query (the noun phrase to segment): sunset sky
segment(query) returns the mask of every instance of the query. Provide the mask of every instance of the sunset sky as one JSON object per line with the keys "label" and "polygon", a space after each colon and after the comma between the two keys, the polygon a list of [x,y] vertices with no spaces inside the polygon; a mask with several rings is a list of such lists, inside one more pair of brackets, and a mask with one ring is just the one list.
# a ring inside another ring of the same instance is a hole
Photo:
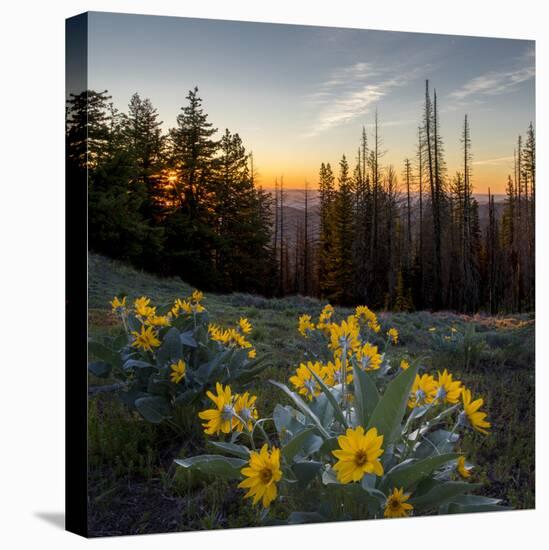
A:
{"label": "sunset sky", "polygon": [[464,113],[469,115],[473,152],[473,180],[476,192],[485,192],[489,185],[496,194],[504,191],[507,174],[511,172],[515,139],[535,118],[535,62],[533,41],[406,33],[162,17],[91,13],[89,17],[89,88],[100,90],[108,89],[116,106],[124,111],[133,92],[151,99],[167,129],[172,126],[190,88],[198,86],[208,118],[221,132],[226,128],[239,133],[248,149],[253,151],[262,186],[271,187],[275,177],[283,175],[287,187],[302,188],[306,180],[314,188],[321,161],[336,165],[344,152],[353,165],[363,124],[371,134],[373,117],[377,107],[385,153],[383,165],[393,164],[400,176],[405,157],[414,157],[426,78],[436,90],[449,175],[461,168],[460,136]]}

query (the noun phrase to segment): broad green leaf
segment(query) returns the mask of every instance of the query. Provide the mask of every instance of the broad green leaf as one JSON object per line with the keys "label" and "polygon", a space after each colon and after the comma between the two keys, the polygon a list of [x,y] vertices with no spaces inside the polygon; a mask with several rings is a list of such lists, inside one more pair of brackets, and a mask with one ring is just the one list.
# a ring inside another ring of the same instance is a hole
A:
{"label": "broad green leaf", "polygon": [[452,514],[471,513],[493,512],[496,511],[507,511],[512,510],[512,507],[494,504],[489,504],[481,505],[483,504],[473,505],[462,505],[452,502],[448,504],[446,513]]}
{"label": "broad green leaf", "polygon": [[398,375],[388,384],[386,389],[372,413],[369,419],[368,428],[376,427],[379,433],[384,436],[384,444],[385,446],[393,442],[400,433],[401,426],[408,402],[410,390],[418,370],[418,365],[414,365],[403,371]]}
{"label": "broad green leaf", "polygon": [[111,372],[112,368],[111,364],[104,361],[96,361],[88,364],[88,370],[95,376],[101,378],[107,378]]}
{"label": "broad green leaf", "polygon": [[296,476],[301,487],[305,487],[320,471],[322,467],[322,463],[317,461],[300,461],[292,463],[292,470]]}
{"label": "broad green leaf", "polygon": [[301,451],[311,437],[313,437],[316,430],[316,428],[312,427],[301,431],[287,442],[282,448],[282,453],[286,460],[291,461],[297,453]]}
{"label": "broad green leaf", "polygon": [[480,484],[476,484],[458,481],[450,481],[436,485],[425,494],[417,497],[411,496],[410,503],[419,511],[430,509],[435,509],[444,504],[451,501],[456,497],[481,486]]}
{"label": "broad green leaf", "polygon": [[269,380],[270,383],[278,387],[284,391],[292,400],[296,405],[306,416],[310,418],[317,427],[324,438],[330,438],[329,434],[323,426],[318,418],[312,411],[308,405],[302,400],[300,396],[290,390],[288,387],[281,383],[273,380]]}
{"label": "broad green leaf", "polygon": [[182,350],[182,346],[179,332],[175,327],[171,327],[166,333],[162,343],[157,352],[157,364],[160,366],[164,366],[169,363],[177,361],[183,357]]}
{"label": "broad green leaf", "polygon": [[171,416],[172,411],[169,402],[164,398],[160,396],[149,396],[136,399],[135,406],[139,413],[148,421],[152,423],[159,424],[167,418]]}
{"label": "broad green leaf", "polygon": [[326,396],[334,411],[335,416],[345,429],[349,426],[345,418],[342,410],[337,400],[334,396],[331,390],[317,374],[306,364],[307,368],[311,374],[315,379],[319,385],[322,391]]}
{"label": "broad green leaf", "polygon": [[191,348],[195,348],[199,345],[198,344],[193,335],[193,332],[194,331],[190,330],[185,332],[180,333],[180,340],[183,345]]}
{"label": "broad green leaf", "polygon": [[455,460],[460,455],[457,453],[450,453],[436,456],[416,461],[413,461],[398,465],[388,472],[380,485],[380,490],[385,491],[389,491],[395,488],[400,488],[409,489],[422,480],[430,475],[436,470],[448,463]]}
{"label": "broad green leaf", "polygon": [[123,368],[125,370],[139,369],[146,368],[153,368],[155,367],[151,364],[147,362],[142,360],[129,359],[124,363]]}
{"label": "broad green leaf", "polygon": [[216,448],[224,451],[229,454],[245,460],[249,460],[250,452],[248,448],[244,446],[233,443],[218,441],[208,441],[208,444]]}
{"label": "broad green leaf", "polygon": [[356,408],[357,423],[364,427],[368,426],[368,421],[379,401],[380,396],[376,385],[369,373],[357,366],[353,364],[353,379],[354,393]]}
{"label": "broad green leaf", "polygon": [[451,434],[451,432],[446,430],[437,430],[423,436],[420,444],[417,448],[414,454],[416,458],[424,458],[435,455],[447,453],[452,451],[455,443],[459,438],[459,434]]}
{"label": "broad green leaf", "polygon": [[174,462],[183,468],[191,471],[196,470],[203,473],[229,480],[241,478],[240,470],[247,464],[247,460],[231,457],[225,457],[221,455],[201,455],[185,459],[176,459]]}

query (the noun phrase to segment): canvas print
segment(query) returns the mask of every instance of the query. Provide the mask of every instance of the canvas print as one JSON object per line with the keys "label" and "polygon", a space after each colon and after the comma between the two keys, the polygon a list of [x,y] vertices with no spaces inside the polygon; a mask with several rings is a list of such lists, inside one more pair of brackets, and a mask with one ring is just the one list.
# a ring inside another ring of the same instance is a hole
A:
{"label": "canvas print", "polygon": [[[87,212],[87,449],[85,475],[87,535],[103,536],[370,519],[388,519],[534,508],[535,502],[534,420],[535,238],[535,43],[526,40],[101,13],[78,15],[67,33],[67,64],[80,78],[67,78],[67,186],[83,183]],[[85,364],[71,364],[71,372],[84,372]]]}

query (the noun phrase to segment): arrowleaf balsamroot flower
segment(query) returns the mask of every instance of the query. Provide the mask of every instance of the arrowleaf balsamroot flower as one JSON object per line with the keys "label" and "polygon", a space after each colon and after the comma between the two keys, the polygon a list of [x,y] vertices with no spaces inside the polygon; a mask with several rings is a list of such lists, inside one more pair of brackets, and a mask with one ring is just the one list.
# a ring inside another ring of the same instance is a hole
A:
{"label": "arrowleaf balsamroot flower", "polygon": [[238,325],[243,334],[250,334],[252,331],[252,326],[250,322],[249,322],[247,318],[240,318]]}
{"label": "arrowleaf balsamroot flower", "polygon": [[171,371],[170,376],[171,381],[177,384],[185,377],[186,371],[186,363],[180,359],[177,363],[171,364],[170,367]]}
{"label": "arrowleaf balsamroot flower", "polygon": [[315,372],[320,378],[324,380],[325,374],[322,364],[319,362],[312,363],[310,360],[307,364],[301,363],[299,367],[296,370],[296,374],[288,379],[298,391],[298,393],[305,396],[310,400],[317,396],[322,392],[319,384],[311,373],[309,369]]}
{"label": "arrowleaf balsamroot flower", "polygon": [[162,316],[152,315],[147,318],[144,322],[146,325],[163,327],[164,326],[168,326],[170,325],[170,321],[168,317],[166,316]]}
{"label": "arrowleaf balsamroot flower", "polygon": [[327,304],[320,313],[319,318],[317,325],[317,328],[321,330],[329,330],[331,322],[332,315],[334,314],[334,307],[329,304]]}
{"label": "arrowleaf balsamroot flower", "polygon": [[124,296],[121,300],[116,296],[115,296],[112,301],[109,302],[112,308],[112,312],[116,312],[126,306],[126,296]]}
{"label": "arrowleaf balsamroot flower", "polygon": [[471,475],[472,466],[468,467],[466,465],[465,461],[466,459],[464,455],[462,455],[457,459],[456,468],[457,471],[462,478],[466,479],[470,477]]}
{"label": "arrowleaf balsamroot flower", "polygon": [[383,467],[379,459],[383,452],[382,446],[384,437],[378,434],[376,427],[372,428],[365,434],[362,426],[358,426],[356,429],[348,428],[345,435],[338,436],[338,442],[340,449],[331,452],[339,461],[332,467],[336,471],[338,482],[345,484],[361,480],[365,474],[374,474],[378,476],[382,476],[384,472]]}
{"label": "arrowleaf balsamroot flower", "polygon": [[367,371],[371,371],[379,369],[382,361],[382,356],[378,352],[378,347],[366,342],[363,346],[358,348],[356,355],[359,365],[362,369]]}
{"label": "arrowleaf balsamroot flower", "polygon": [[156,308],[150,306],[150,299],[144,296],[143,296],[135,300],[134,304],[135,314],[144,319],[156,314]]}
{"label": "arrowleaf balsamroot flower", "polygon": [[408,494],[404,494],[404,489],[402,488],[398,489],[394,488],[393,493],[388,496],[384,512],[384,517],[389,518],[407,517],[414,506],[406,502],[411,496]]}
{"label": "arrowleaf balsamroot flower", "polygon": [[242,468],[241,473],[246,478],[237,487],[249,490],[244,496],[244,498],[253,498],[254,505],[261,501],[264,508],[268,508],[277,495],[277,487],[276,483],[282,479],[282,472],[280,468],[280,449],[274,448],[269,452],[268,445],[264,444],[260,452],[251,451],[248,466]]}
{"label": "arrowleaf balsamroot flower", "polygon": [[[327,363],[324,367],[322,371],[324,375],[324,380],[327,386],[332,386],[342,384],[343,380],[343,367],[342,363],[340,359],[336,357],[333,362],[331,361]],[[352,367],[348,362],[347,367],[347,374],[345,382],[349,385],[353,380]]]}
{"label": "arrowleaf balsamroot flower", "polygon": [[487,413],[479,411],[484,402],[482,398],[472,401],[471,392],[469,389],[463,389],[462,394],[462,398],[464,410],[460,415],[460,419],[466,420],[473,429],[485,435],[488,435],[488,430],[491,426],[490,422],[486,421]]}
{"label": "arrowleaf balsamroot flower", "polygon": [[436,398],[443,403],[454,404],[458,403],[462,390],[462,386],[461,382],[457,380],[453,380],[452,375],[445,369],[442,374],[438,371],[438,378],[436,382],[438,388]]}
{"label": "arrowleaf balsamroot flower", "polygon": [[235,426],[237,420],[234,415],[234,401],[229,384],[224,389],[222,385],[219,381],[216,385],[217,396],[210,391],[207,391],[206,394],[215,405],[215,408],[202,411],[198,413],[199,417],[206,421],[203,425],[204,430],[207,435],[219,434],[221,432],[226,434],[230,433]]}
{"label": "arrowleaf balsamroot flower", "polygon": [[417,374],[411,389],[410,396],[408,402],[408,407],[412,408],[430,404],[436,399],[438,389],[437,384],[433,376],[426,374],[421,375]]}
{"label": "arrowleaf balsamroot flower", "polygon": [[298,331],[302,336],[307,337],[309,332],[315,330],[315,326],[311,320],[311,316],[305,314],[300,316],[298,322]]}
{"label": "arrowleaf balsamroot flower", "polygon": [[398,342],[399,337],[399,333],[397,329],[393,327],[394,328],[390,328],[387,332],[387,336],[388,335],[392,342],[392,343],[396,345]]}
{"label": "arrowleaf balsamroot flower", "polygon": [[153,348],[160,346],[161,342],[157,337],[157,334],[151,326],[146,327],[142,325],[140,332],[132,331],[132,336],[134,337],[134,341],[132,342],[132,346],[139,348],[145,351],[153,351]]}
{"label": "arrowleaf balsamroot flower", "polygon": [[359,332],[360,328],[357,319],[353,316],[349,316],[347,320],[343,320],[341,324],[333,323],[330,326],[330,342],[329,346],[335,353],[340,354],[343,347],[346,347],[347,352],[354,350],[360,345],[359,336]]}
{"label": "arrowleaf balsamroot flower", "polygon": [[[247,391],[243,394],[239,394],[235,396],[234,411],[238,416],[235,420],[235,428],[240,431],[244,431],[245,427],[249,431],[253,430],[253,421],[258,420],[258,412],[255,405],[257,397],[250,395]],[[246,426],[244,426],[240,419],[246,423]]]}
{"label": "arrowleaf balsamroot flower", "polygon": [[403,370],[407,370],[410,366],[409,362],[405,359],[402,359],[400,363],[400,369]]}
{"label": "arrowleaf balsamroot flower", "polygon": [[373,332],[378,333],[381,329],[376,314],[370,310],[367,306],[357,306],[355,311],[355,315],[358,320],[364,320],[368,326]]}

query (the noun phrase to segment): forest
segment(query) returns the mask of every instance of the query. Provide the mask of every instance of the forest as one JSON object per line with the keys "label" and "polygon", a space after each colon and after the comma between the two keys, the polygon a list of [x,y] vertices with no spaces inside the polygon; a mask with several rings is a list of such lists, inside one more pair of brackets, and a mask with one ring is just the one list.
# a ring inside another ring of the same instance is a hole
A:
{"label": "forest", "polygon": [[[173,127],[167,133],[152,102],[136,93],[130,99],[126,113],[117,111],[108,92],[87,90],[68,98],[66,138],[68,181],[80,182],[88,175],[89,249],[161,276],[176,276],[204,290],[224,293],[243,292],[280,297],[296,294],[317,297],[344,306],[366,303],[373,308],[395,311],[440,310],[499,313],[533,311],[535,300],[535,131],[531,122],[514,146],[514,168],[507,181],[505,202],[500,205],[489,195],[486,220],[481,220],[479,204],[474,194],[473,143],[468,116],[464,115],[461,139],[462,165],[456,173],[448,174],[436,91],[426,81],[423,111],[419,115],[415,158],[405,158],[400,169],[382,162],[385,153],[377,111],[370,136],[363,126],[352,161],[345,154],[336,166],[322,162],[314,191],[306,187],[297,219],[288,219],[287,192],[281,177],[271,192],[259,180],[253,153],[247,150],[239,134],[226,129],[221,135],[208,118],[197,88],[190,91]],[[311,200],[317,192],[320,204]]]}

